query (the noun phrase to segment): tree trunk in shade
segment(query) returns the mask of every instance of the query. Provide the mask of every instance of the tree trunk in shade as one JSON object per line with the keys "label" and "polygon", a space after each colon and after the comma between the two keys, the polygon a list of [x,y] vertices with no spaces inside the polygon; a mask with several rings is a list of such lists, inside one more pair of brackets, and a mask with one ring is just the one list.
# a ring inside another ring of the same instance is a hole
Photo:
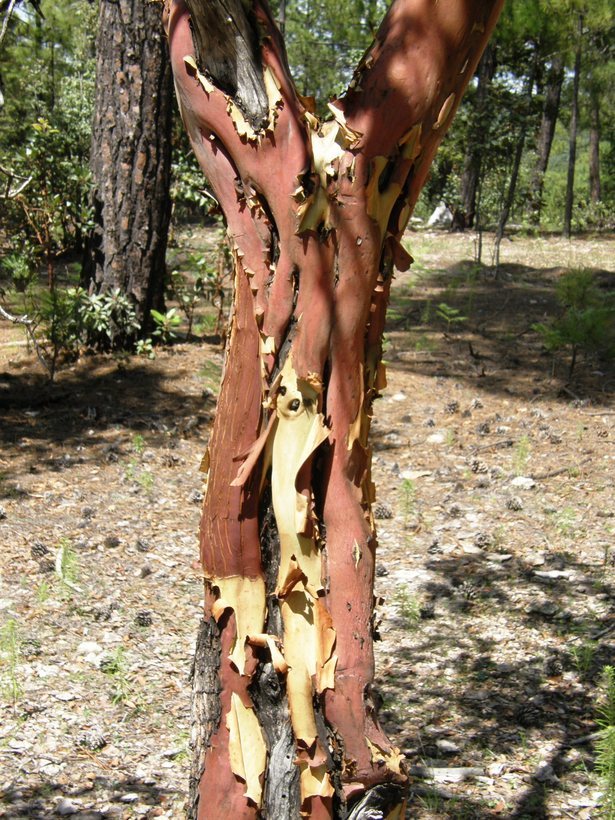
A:
{"label": "tree trunk in shade", "polygon": [[202,465],[208,477],[201,527],[201,558],[205,581],[205,610],[194,667],[193,759],[190,818],[316,818],[403,817],[407,779],[402,756],[380,728],[373,700],[373,586],[376,546],[369,432],[373,403],[385,385],[381,338],[394,267],[407,270],[412,260],[399,242],[433,159],[497,19],[501,3],[458,0],[435,5],[428,0],[395,0],[344,96],[330,105],[331,116],[325,123],[312,114],[312,102],[296,94],[287,65],[283,42],[264,0],[167,0],[166,22],[179,105],[196,155],[225,213],[234,261],[234,301],[219,402],[209,452]]}
{"label": "tree trunk in shade", "polygon": [[162,310],[164,303],[165,255],[170,212],[170,164],[173,93],[166,38],[160,17],[160,6],[147,0],[100,0],[97,46],[96,92],[91,152],[93,228],[88,239],[82,276],[84,286],[94,292],[107,292],[117,289],[131,297],[145,336],[150,327],[150,309]]}
{"label": "tree trunk in shade", "polygon": [[548,76],[540,128],[537,140],[537,157],[530,186],[530,195],[531,221],[535,224],[539,224],[541,215],[544,183],[544,178],[547,168],[559,110],[564,73],[564,66],[563,57],[558,54],[554,56]]}
{"label": "tree trunk in shade", "polygon": [[601,199],[600,160],[600,152],[599,148],[601,127],[600,122],[600,99],[596,90],[592,88],[590,92],[590,120],[589,143],[589,167],[590,199],[592,203],[598,203]]}
{"label": "tree trunk in shade", "polygon": [[453,228],[461,231],[474,227],[477,208],[477,196],[484,152],[484,145],[485,119],[488,115],[489,90],[496,68],[496,48],[492,43],[487,46],[478,66],[477,76],[478,82],[471,117],[469,136],[460,184],[460,207],[455,210]]}
{"label": "tree trunk in shade", "polygon": [[570,238],[572,230],[572,217],[574,198],[574,180],[576,164],[576,156],[579,110],[579,92],[581,65],[583,18],[579,15],[573,79],[573,88],[569,137],[569,152],[563,228],[563,237]]}

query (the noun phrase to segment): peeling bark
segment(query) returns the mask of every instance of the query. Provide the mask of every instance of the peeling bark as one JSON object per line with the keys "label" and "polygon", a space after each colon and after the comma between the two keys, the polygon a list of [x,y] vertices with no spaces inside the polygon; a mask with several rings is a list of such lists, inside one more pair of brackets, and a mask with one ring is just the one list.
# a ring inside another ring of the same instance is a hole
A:
{"label": "peeling bark", "polygon": [[[217,666],[219,721],[205,745],[194,818],[315,817],[403,817],[407,777],[401,756],[380,728],[370,691],[374,675],[372,628],[376,539],[371,507],[374,498],[369,432],[373,403],[386,384],[381,343],[393,267],[407,269],[412,260],[399,242],[438,145],[448,127],[499,13],[500,1],[435,5],[427,0],[396,0],[344,96],[330,105],[331,119],[319,121],[296,92],[289,74],[282,39],[263,0],[223,6],[200,0],[167,0],[166,22],[179,105],[196,155],[225,213],[235,264],[235,295],[221,392],[212,439],[201,531],[201,555],[206,587],[205,617],[217,621],[221,653],[207,662]],[[240,89],[265,89],[266,101]],[[230,43],[220,39],[227,25],[235,32]],[[255,749],[249,765],[245,751]]]}

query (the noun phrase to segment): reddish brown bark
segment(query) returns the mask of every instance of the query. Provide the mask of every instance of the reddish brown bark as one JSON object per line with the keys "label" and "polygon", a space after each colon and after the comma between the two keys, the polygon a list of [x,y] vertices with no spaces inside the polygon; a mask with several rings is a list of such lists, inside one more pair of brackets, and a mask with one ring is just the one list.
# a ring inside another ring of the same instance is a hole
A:
{"label": "reddish brown bark", "polygon": [[[296,817],[299,811],[313,818],[361,816],[361,805],[403,817],[403,789],[407,780],[400,757],[381,730],[371,701],[373,588],[376,541],[370,506],[374,496],[368,436],[373,402],[384,385],[381,340],[393,267],[407,268],[411,260],[399,242],[437,147],[452,118],[499,13],[500,1],[434,4],[426,0],[396,0],[346,94],[332,106],[333,120],[325,125],[312,116],[292,85],[280,36],[264,3],[226,2],[224,18],[216,19],[218,0],[169,0],[167,20],[172,64],[180,106],[194,151],[224,210],[236,262],[234,308],[221,393],[211,445],[209,476],[201,530],[201,557],[208,590],[205,617],[221,640],[219,718],[203,749],[204,768],[193,811],[194,817]],[[295,761],[284,770],[290,786],[292,767],[300,771],[300,789],[284,809],[273,801],[267,783],[279,777],[280,762],[272,750],[275,720],[290,720],[295,741]],[[289,702],[273,721],[258,688],[260,671],[271,663]],[[270,756],[261,773],[242,769],[242,746],[231,728],[240,722],[260,756],[267,747]],[[258,529],[274,507],[276,538]],[[225,20],[233,37],[224,42]]]}

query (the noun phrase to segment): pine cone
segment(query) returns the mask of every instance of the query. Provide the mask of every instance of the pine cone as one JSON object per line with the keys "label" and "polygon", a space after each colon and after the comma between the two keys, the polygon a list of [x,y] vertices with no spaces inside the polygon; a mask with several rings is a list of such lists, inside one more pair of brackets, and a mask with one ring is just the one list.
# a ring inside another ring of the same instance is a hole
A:
{"label": "pine cone", "polygon": [[137,626],[144,627],[148,627],[152,625],[152,616],[151,611],[147,610],[141,610],[135,615],[134,621]]}
{"label": "pine cone", "polygon": [[40,541],[36,541],[31,547],[31,556],[36,559],[42,558],[50,553],[49,549]]}
{"label": "pine cone", "polygon": [[463,581],[458,590],[460,594],[466,601],[470,601],[475,599],[478,597],[479,591],[478,587],[472,582],[467,580]]}
{"label": "pine cone", "polygon": [[374,518],[382,520],[387,519],[391,519],[393,516],[391,509],[387,506],[383,504],[376,504],[373,509]]}
{"label": "pine cone", "polygon": [[548,677],[558,677],[562,675],[564,670],[563,664],[561,658],[556,655],[553,655],[546,658],[545,663],[545,672]]}
{"label": "pine cone", "polygon": [[474,541],[475,546],[481,548],[486,548],[490,546],[492,542],[492,540],[489,534],[481,531],[481,532],[476,533]]}
{"label": "pine cone", "polygon": [[454,400],[447,403],[445,407],[445,411],[450,414],[456,414],[459,410],[460,406],[458,401]]}
{"label": "pine cone", "polygon": [[21,642],[20,649],[20,653],[24,659],[31,659],[40,656],[42,653],[42,649],[40,640],[30,637],[31,638],[26,638]]}
{"label": "pine cone", "polygon": [[523,509],[523,503],[521,499],[517,496],[510,496],[506,501],[506,508],[512,511],[519,511]]}
{"label": "pine cone", "polygon": [[107,745],[107,741],[103,733],[98,727],[94,726],[82,733],[77,740],[77,744],[79,747],[87,749],[91,751],[99,751]]}

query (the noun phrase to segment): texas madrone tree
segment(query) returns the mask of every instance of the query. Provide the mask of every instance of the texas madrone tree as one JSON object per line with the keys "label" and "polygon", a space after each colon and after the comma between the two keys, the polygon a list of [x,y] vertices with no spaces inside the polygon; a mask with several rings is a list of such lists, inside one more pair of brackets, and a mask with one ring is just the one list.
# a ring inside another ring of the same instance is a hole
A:
{"label": "texas madrone tree", "polygon": [[502,0],[394,0],[373,43],[358,66],[346,94],[331,103],[327,120],[317,118],[313,100],[299,96],[291,79],[282,39],[265,0],[166,0],[165,17],[179,106],[195,153],[224,212],[235,265],[233,309],[215,426],[203,468],[209,473],[201,527],[201,558],[205,579],[205,610],[195,658],[191,816],[211,820],[248,818],[403,817],[406,776],[401,756],[380,729],[372,700],[373,661],[373,583],[376,542],[371,507],[374,498],[368,437],[373,402],[385,385],[381,340],[393,269],[407,270],[412,258],[399,242],[436,150],[452,118],[497,19]]}

